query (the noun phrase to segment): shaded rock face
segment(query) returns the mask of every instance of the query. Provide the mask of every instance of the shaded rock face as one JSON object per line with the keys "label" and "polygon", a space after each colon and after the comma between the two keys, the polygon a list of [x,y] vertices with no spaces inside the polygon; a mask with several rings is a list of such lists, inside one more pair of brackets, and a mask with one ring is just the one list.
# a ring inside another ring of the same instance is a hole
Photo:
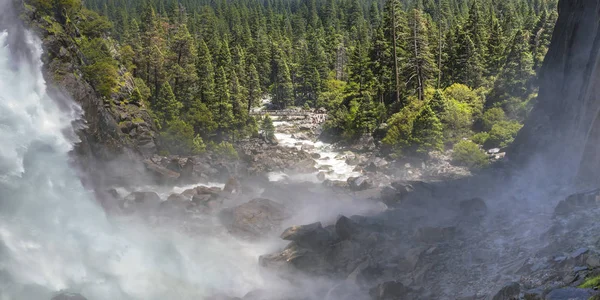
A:
{"label": "shaded rock face", "polygon": [[507,154],[508,159],[519,162],[535,162],[560,172],[554,175],[567,179],[577,176],[588,184],[597,184],[600,180],[600,152],[598,148],[600,138],[600,67],[599,43],[600,35],[598,1],[579,0],[559,1],[559,15],[549,50],[545,59],[539,80],[540,88],[537,102],[524,126]]}

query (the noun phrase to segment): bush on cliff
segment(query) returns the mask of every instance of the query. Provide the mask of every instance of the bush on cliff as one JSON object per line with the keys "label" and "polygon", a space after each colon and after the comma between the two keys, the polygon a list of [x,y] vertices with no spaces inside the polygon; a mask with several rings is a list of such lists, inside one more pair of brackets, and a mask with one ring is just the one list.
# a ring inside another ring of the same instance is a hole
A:
{"label": "bush on cliff", "polygon": [[168,122],[166,129],[160,135],[160,139],[162,148],[172,154],[190,155],[199,154],[205,151],[206,148],[202,139],[199,135],[194,135],[193,127],[189,124],[179,119]]}

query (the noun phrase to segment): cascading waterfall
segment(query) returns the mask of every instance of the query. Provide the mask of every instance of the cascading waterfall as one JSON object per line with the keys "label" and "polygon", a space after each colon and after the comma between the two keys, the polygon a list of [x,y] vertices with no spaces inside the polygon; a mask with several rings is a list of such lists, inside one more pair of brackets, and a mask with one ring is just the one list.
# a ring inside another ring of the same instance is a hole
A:
{"label": "cascading waterfall", "polygon": [[[227,236],[204,236],[192,239],[167,230],[163,234],[132,221],[109,222],[89,191],[85,190],[69,162],[69,152],[75,143],[72,123],[80,117],[80,109],[73,103],[59,106],[48,93],[42,73],[41,42],[33,35],[27,32],[23,37],[12,35],[13,39],[24,39],[17,52],[10,49],[11,31],[0,31],[0,299],[49,299],[57,291],[65,289],[81,293],[89,299],[206,299],[209,295],[225,291],[238,296],[263,284],[257,273],[257,256],[267,251],[256,245],[244,244]],[[31,53],[22,53],[24,48]]]}

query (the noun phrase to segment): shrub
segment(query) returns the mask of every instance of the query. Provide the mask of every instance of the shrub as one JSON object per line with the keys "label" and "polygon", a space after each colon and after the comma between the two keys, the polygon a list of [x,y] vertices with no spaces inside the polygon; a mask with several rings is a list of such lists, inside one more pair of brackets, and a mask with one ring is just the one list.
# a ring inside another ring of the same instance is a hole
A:
{"label": "shrub", "polygon": [[493,125],[497,123],[505,120],[506,118],[505,114],[502,108],[496,107],[492,108],[491,108],[484,112],[482,119],[481,118],[482,123],[482,127],[483,131],[489,131],[492,129]]}
{"label": "shrub", "polygon": [[239,156],[237,152],[231,143],[229,143],[224,141],[218,144],[212,143],[210,147],[212,151],[218,155],[223,156],[229,159],[238,160]]}
{"label": "shrub", "polygon": [[514,141],[514,139],[519,131],[523,125],[515,121],[502,121],[493,125],[489,133],[489,137],[483,145],[487,148],[501,147],[502,148],[507,146]]}
{"label": "shrub", "polygon": [[115,64],[110,60],[102,60],[92,64],[84,67],[84,71],[85,77],[89,80],[96,90],[98,92],[105,97],[109,97],[118,84],[118,70]]}
{"label": "shrub", "polygon": [[455,164],[465,166],[471,168],[481,168],[485,166],[489,163],[487,155],[480,149],[478,145],[471,141],[463,140],[454,145],[452,159]]}
{"label": "shrub", "polygon": [[457,101],[458,100],[450,99],[446,104],[445,111],[441,115],[441,120],[444,126],[444,136],[446,141],[451,142],[455,142],[465,137],[468,137],[471,133],[471,128],[473,123],[472,110],[468,104]]}
{"label": "shrub", "polygon": [[479,132],[471,137],[471,140],[476,143],[483,146],[489,137],[489,133],[485,132]]}
{"label": "shrub", "polygon": [[166,129],[160,134],[161,146],[171,154],[179,154],[186,155],[199,154],[205,151],[206,148],[202,139],[199,135],[194,135],[193,127],[189,124],[179,119],[175,119],[167,124]]}

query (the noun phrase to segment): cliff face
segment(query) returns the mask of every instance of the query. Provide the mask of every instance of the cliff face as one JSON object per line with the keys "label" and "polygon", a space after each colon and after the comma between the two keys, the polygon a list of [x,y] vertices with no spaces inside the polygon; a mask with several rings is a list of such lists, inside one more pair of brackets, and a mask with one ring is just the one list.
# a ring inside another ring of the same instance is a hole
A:
{"label": "cliff face", "polygon": [[[152,118],[142,103],[134,101],[132,95],[135,85],[132,76],[121,66],[117,79],[119,83],[118,89],[111,93],[110,97],[101,96],[84,77],[83,72],[86,59],[77,45],[78,33],[75,25],[68,27],[48,16],[44,17],[37,13],[34,7],[22,2],[16,1],[20,4],[21,17],[38,36],[42,40],[44,51],[42,59],[44,64],[44,75],[54,99],[60,99],[67,95],[82,107],[84,120],[82,130],[78,131],[81,141],[76,148],[78,164],[86,174],[95,174],[90,177],[97,176],[109,160],[125,157],[129,160],[137,160],[141,157],[156,154],[156,140],[157,132]],[[111,43],[110,39],[106,38],[107,43]]]}
{"label": "cliff face", "polygon": [[551,176],[563,182],[577,178],[575,183],[587,185],[600,183],[600,101],[600,26],[600,0],[561,0],[559,4],[559,15],[550,46],[540,76],[538,101],[510,150],[508,155],[509,159],[518,163],[540,163],[534,168],[543,167],[552,172]]}

